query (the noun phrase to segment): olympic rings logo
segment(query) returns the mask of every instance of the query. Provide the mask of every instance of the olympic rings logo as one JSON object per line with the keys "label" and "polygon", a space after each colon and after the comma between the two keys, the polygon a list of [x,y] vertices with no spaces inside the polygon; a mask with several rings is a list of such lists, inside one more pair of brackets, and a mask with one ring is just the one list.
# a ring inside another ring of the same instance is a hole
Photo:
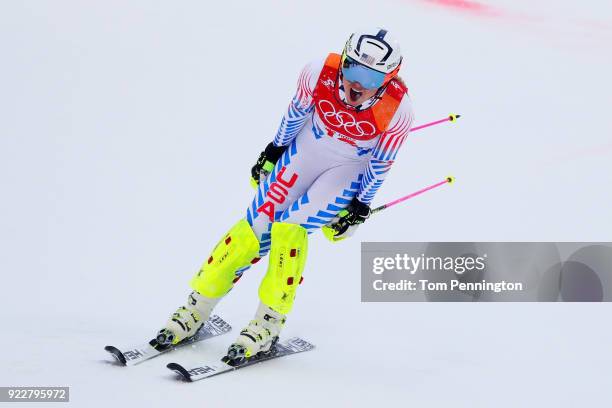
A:
{"label": "olympic rings logo", "polygon": [[318,103],[318,107],[322,117],[330,126],[343,129],[348,135],[355,137],[372,136],[376,134],[376,129],[374,125],[367,121],[356,121],[355,117],[350,112],[342,111],[337,112],[334,105],[330,102],[326,100],[320,100]]}

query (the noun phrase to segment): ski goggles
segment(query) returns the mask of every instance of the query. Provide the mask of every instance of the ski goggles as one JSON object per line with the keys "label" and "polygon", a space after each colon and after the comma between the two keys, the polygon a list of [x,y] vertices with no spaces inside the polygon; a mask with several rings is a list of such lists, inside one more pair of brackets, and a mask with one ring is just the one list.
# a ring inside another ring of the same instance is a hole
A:
{"label": "ski goggles", "polygon": [[351,82],[359,82],[363,88],[370,89],[380,88],[384,84],[387,74],[377,71],[362,64],[345,54],[342,56],[342,62],[341,67],[344,78]]}

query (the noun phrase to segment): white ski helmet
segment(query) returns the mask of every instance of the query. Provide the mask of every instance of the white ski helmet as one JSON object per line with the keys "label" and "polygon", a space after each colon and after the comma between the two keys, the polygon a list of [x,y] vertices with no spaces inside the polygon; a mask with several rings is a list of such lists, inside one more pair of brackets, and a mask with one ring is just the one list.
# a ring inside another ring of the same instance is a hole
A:
{"label": "white ski helmet", "polygon": [[[369,31],[356,32],[351,35],[346,44],[342,54],[342,66],[345,76],[351,76],[359,82],[368,82],[361,84],[368,88],[380,87],[396,76],[399,71],[402,62],[402,58],[398,41],[386,30],[381,28],[376,28],[375,30]],[[362,68],[350,70],[346,69],[362,66]],[[369,72],[365,68],[375,71],[375,73]],[[348,71],[350,75],[346,75]]]}

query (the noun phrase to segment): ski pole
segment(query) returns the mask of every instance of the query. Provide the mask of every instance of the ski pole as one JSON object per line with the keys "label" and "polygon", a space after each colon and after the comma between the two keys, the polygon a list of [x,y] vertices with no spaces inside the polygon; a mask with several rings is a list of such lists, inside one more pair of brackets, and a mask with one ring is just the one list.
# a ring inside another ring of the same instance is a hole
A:
{"label": "ski pole", "polygon": [[[396,205],[404,201],[446,184],[452,184],[455,180],[453,176],[447,176],[444,180],[405,196],[382,205],[371,210],[370,216],[392,206]],[[347,220],[340,218],[336,223],[325,225],[322,228],[323,233],[329,240],[333,241],[336,234],[346,228],[348,225]],[[338,214],[341,217],[347,213],[346,208]]]}
{"label": "ski pole", "polygon": [[[454,182],[454,177],[450,176],[445,179],[445,180],[398,199],[373,209],[371,212],[371,214],[381,211],[387,208],[409,199],[421,194],[425,192],[438,187],[446,183],[451,184]],[[446,122],[454,122],[462,116],[458,114],[450,114],[448,117],[435,121],[418,126],[410,129],[410,133],[416,131],[432,126]]]}
{"label": "ski pole", "polygon": [[[371,210],[370,215],[377,213],[385,209],[400,203],[409,199],[446,184],[452,184],[455,180],[453,176],[447,176],[444,180],[405,196],[375,208]],[[336,233],[342,230],[346,225],[346,220],[341,218],[337,222],[323,226],[322,230],[324,234],[329,240],[333,241]],[[410,129],[410,133],[416,131],[432,126],[446,122],[454,122],[462,116],[458,114],[450,114],[448,117],[421,125]],[[338,215],[342,217],[344,211],[346,214],[346,210],[342,210]]]}
{"label": "ski pole", "polygon": [[371,210],[371,215],[372,215],[385,209],[393,206],[424,193],[428,191],[436,188],[448,183],[448,184],[452,184],[456,180],[451,176],[447,176],[444,180],[419,190],[410,194],[387,203],[375,208]]}
{"label": "ski pole", "polygon": [[[400,203],[404,201],[419,195],[425,192],[438,187],[445,184],[452,184],[454,181],[454,177],[448,176],[444,180],[422,189],[408,195],[395,200],[372,209],[371,214],[373,214]],[[412,128],[411,128],[410,132],[418,131],[419,130],[449,121],[450,122],[454,122],[462,116],[458,114],[450,114],[448,117]]]}
{"label": "ski pole", "polygon": [[462,116],[458,114],[450,114],[448,117],[435,121],[421,125],[411,128],[410,131],[411,132],[417,131],[428,127],[443,123],[448,121],[449,122],[454,122],[459,118]]}

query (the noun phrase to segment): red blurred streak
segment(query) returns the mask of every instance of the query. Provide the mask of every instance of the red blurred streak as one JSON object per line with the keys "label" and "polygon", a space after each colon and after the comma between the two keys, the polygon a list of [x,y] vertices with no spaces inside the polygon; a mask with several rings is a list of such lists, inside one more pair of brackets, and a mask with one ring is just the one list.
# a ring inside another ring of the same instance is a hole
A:
{"label": "red blurred streak", "polygon": [[433,4],[457,10],[479,15],[488,16],[500,15],[501,13],[492,7],[475,1],[465,0],[423,0],[424,2]]}

